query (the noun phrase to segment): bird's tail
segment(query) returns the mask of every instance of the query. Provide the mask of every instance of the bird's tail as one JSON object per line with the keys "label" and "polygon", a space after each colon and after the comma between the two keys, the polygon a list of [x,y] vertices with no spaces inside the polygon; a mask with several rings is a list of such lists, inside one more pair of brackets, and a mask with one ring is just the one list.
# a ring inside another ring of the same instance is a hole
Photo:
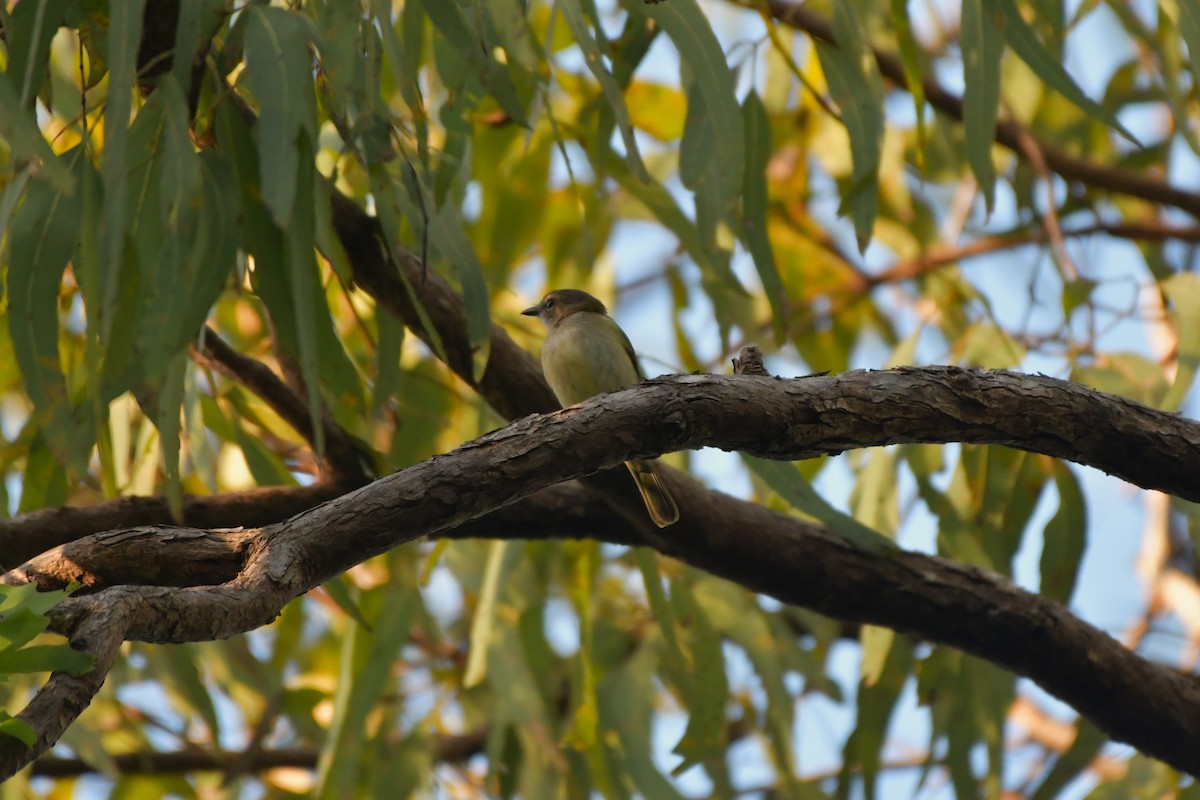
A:
{"label": "bird's tail", "polygon": [[679,509],[656,471],[652,462],[638,460],[625,462],[631,473],[640,492],[652,521],[660,528],[664,528],[677,522],[679,518]]}

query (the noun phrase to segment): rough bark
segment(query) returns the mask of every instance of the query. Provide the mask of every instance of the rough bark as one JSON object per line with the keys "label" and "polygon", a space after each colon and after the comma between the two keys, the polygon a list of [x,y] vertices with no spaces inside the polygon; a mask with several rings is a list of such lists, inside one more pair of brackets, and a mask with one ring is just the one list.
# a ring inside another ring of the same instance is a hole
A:
{"label": "rough bark", "polygon": [[[1189,478],[1200,465],[1200,424],[1053,378],[936,366],[790,380],[750,376],[685,376],[650,382],[562,412],[528,418],[287,520],[254,531],[202,532],[163,527],[77,541],[78,553],[113,542],[171,549],[185,561],[190,544],[214,534],[238,552],[242,570],[223,584],[180,588],[117,586],[65,601],[54,612],[55,627],[107,664],[121,638],[173,643],[229,636],[268,623],[288,600],[360,561],[421,536],[448,532],[554,484],[638,457],[707,445],[773,458],[802,458],[856,447],[905,442],[975,441],[1016,446],[1108,470],[1136,484],[1196,499],[1200,490]],[[844,620],[882,625],[965,650],[1030,678],[1071,705],[1115,738],[1193,774],[1200,773],[1200,682],[1144,660],[1055,603],[977,568],[908,552],[871,553],[819,527],[702,488],[676,474],[668,479],[684,513],[680,523],[660,533],[643,526],[628,530],[645,544],[758,592]],[[8,774],[57,739],[99,686],[99,679],[56,676],[23,714],[43,736],[34,752],[0,741],[0,774]],[[513,539],[538,533],[527,528],[508,531]]]}

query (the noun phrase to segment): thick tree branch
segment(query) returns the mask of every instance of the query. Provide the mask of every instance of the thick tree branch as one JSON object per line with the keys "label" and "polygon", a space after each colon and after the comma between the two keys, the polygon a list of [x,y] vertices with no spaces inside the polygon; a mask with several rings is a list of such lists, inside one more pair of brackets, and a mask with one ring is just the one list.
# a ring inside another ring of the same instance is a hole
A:
{"label": "thick tree branch", "polygon": [[[158,642],[190,641],[228,636],[268,623],[287,600],[369,557],[427,534],[447,531],[564,479],[581,476],[634,457],[708,445],[790,460],[862,446],[907,442],[973,441],[1010,445],[1107,469],[1138,484],[1200,499],[1191,476],[1200,465],[1200,424],[1053,378],[936,366],[790,380],[751,376],[689,376],[649,382],[559,413],[531,417],[292,518],[249,534],[242,573],[225,585],[184,588],[117,587],[63,602],[53,613],[55,628],[71,635],[76,646],[112,648],[111,636]],[[982,570],[902,550],[880,556],[822,529],[718,493],[703,493],[670,476],[672,493],[701,501],[696,507],[680,502],[684,518],[663,537],[643,540],[662,552],[767,595],[846,621],[882,625],[965,650],[1031,679],[1067,702],[1115,738],[1192,773],[1200,773],[1200,682],[1148,662],[1054,603]],[[44,743],[55,740],[83,706],[69,706],[48,686],[34,701]],[[188,533],[166,528],[135,534],[185,552]],[[0,741],[0,775],[36,755]],[[105,639],[96,645],[94,619],[104,618]]]}

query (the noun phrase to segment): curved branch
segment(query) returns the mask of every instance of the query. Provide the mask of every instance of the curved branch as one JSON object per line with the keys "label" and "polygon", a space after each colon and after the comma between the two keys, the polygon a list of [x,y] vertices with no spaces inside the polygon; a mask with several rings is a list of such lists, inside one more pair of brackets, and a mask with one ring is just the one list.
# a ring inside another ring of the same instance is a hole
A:
{"label": "curved branch", "polygon": [[[776,458],[802,458],[864,446],[908,442],[985,441],[1018,447],[1106,469],[1138,484],[1200,499],[1200,490],[1190,478],[1200,466],[1200,424],[1060,380],[1006,372],[933,367],[786,380],[754,376],[688,376],[652,381],[555,414],[533,416],[288,520],[252,533],[242,573],[226,585],[177,589],[121,586],[66,600],[52,612],[56,630],[78,637],[100,612],[123,637],[163,643],[226,637],[268,623],[287,600],[363,560],[424,535],[447,531],[531,495],[550,484],[620,463],[632,456],[651,456],[674,449],[714,446]],[[1200,682],[1144,660],[1054,602],[977,568],[910,552],[871,553],[817,526],[708,490],[672,473],[667,479],[684,515],[679,524],[649,538],[646,525],[636,530],[644,544],[757,592],[846,621],[882,625],[962,649],[1030,678],[1080,711],[1110,735],[1192,774],[1200,773]],[[0,774],[29,760],[0,741]],[[178,542],[180,529],[164,528],[161,538]]]}

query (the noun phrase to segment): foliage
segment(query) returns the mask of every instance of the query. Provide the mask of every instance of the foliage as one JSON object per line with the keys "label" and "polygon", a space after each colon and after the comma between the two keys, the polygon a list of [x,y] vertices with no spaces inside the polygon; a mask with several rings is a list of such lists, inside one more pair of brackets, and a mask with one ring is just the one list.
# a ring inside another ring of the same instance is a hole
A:
{"label": "foliage", "polygon": [[[327,414],[375,476],[394,472],[495,428],[504,420],[451,368],[429,324],[409,332],[358,285],[329,209],[338,191],[377,214],[389,252],[414,254],[463,296],[474,380],[484,375],[493,323],[535,352],[541,334],[516,313],[546,287],[581,286],[605,297],[640,347],[682,372],[720,370],[741,343],[758,343],[782,373],[933,361],[1046,371],[1172,411],[1185,408],[1197,362],[1196,227],[1155,186],[1112,176],[1194,176],[1200,13],[1194,0],[1161,3],[1157,14],[1125,4],[967,0],[943,17],[919,4],[544,0],[460,0],[130,3],[53,0],[7,4],[0,117],[4,306],[0,335],[0,513],[21,513],[135,495],[165,495],[177,516],[186,497],[313,482],[333,457],[325,427],[304,430],[204,344],[203,327],[283,376],[311,420]],[[400,548],[289,605],[274,626],[227,641],[171,646],[132,645],[63,745],[109,778],[111,794],[197,796],[231,780],[242,794],[345,796],[728,796],[765,784],[787,798],[916,790],[945,778],[961,796],[1068,787],[1103,747],[1086,725],[1072,747],[1014,748],[1003,724],[1023,686],[999,667],[876,628],[850,629],[644,552],[592,542],[464,541]],[[881,554],[925,540],[941,555],[1012,576],[1024,549],[1042,552],[1033,585],[1064,604],[1074,597],[1100,484],[1049,458],[995,447],[910,445],[797,464],[708,462],[702,453],[669,457],[769,505],[813,517]],[[248,753],[178,780],[123,776],[118,753],[197,749]],[[1136,755],[1104,790],[1170,792],[1180,777]],[[889,747],[892,719],[923,732],[916,761]],[[52,597],[26,595],[20,631],[39,632]],[[311,773],[269,768],[268,750],[311,757]],[[62,648],[40,651],[29,667],[80,669]],[[23,641],[0,605],[0,644]],[[31,686],[14,677],[9,704],[15,712]],[[962,70],[962,100],[937,81]],[[0,732],[29,734],[0,716]]]}
{"label": "foliage", "polygon": [[[89,655],[74,650],[65,643],[33,643],[48,627],[49,619],[45,614],[70,592],[62,591],[37,592],[33,583],[16,587],[0,587],[0,684],[5,683],[14,674],[43,672],[60,670],[74,674],[82,674],[92,668],[93,660]],[[30,745],[36,736],[36,731],[25,721],[13,718],[0,709],[0,733],[15,737]]]}

